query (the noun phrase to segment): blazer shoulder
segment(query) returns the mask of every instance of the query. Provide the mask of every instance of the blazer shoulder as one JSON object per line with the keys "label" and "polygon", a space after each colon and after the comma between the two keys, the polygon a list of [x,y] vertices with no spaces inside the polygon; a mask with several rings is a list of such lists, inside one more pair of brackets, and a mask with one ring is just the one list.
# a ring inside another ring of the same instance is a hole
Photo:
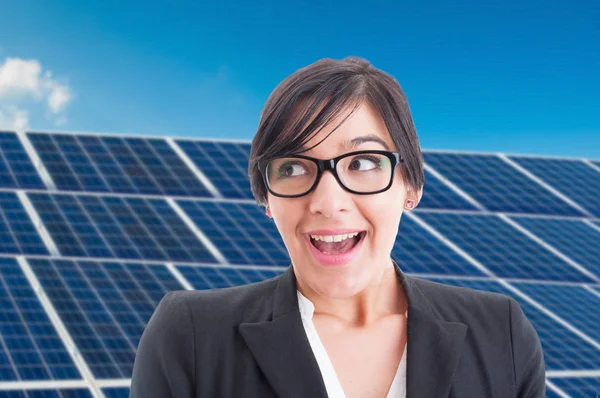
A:
{"label": "blazer shoulder", "polygon": [[438,318],[448,321],[452,321],[468,323],[469,319],[473,317],[500,321],[508,325],[509,321],[509,301],[514,299],[508,295],[504,294],[445,284],[418,278],[413,278],[413,282],[417,288],[421,290],[426,298],[429,305]]}
{"label": "blazer shoulder", "polygon": [[172,300],[179,301],[184,301],[191,312],[194,323],[201,323],[205,325],[213,321],[219,320],[219,322],[226,320],[239,323],[248,320],[257,321],[267,313],[272,312],[274,295],[280,276],[277,276],[266,280],[249,284],[231,287],[207,290],[175,291]]}

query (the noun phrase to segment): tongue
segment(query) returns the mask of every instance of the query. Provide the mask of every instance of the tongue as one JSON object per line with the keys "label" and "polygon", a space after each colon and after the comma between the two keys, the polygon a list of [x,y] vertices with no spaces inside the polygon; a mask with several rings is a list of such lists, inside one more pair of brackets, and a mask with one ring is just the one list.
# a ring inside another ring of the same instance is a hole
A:
{"label": "tongue", "polygon": [[319,240],[312,240],[312,242],[318,250],[327,254],[340,254],[350,250],[357,244],[361,236],[359,235],[353,238],[343,240],[340,242],[326,242]]}

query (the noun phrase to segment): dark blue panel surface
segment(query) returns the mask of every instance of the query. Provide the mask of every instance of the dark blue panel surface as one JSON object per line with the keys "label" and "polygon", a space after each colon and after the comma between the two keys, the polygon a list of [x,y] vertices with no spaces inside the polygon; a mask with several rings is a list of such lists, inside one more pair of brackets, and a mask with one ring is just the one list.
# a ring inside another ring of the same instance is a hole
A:
{"label": "dark blue panel surface", "polygon": [[394,247],[392,251],[392,257],[399,265],[404,272],[415,273],[457,275],[463,275],[484,276],[485,274],[480,271],[453,250],[444,244],[428,232],[409,217],[405,215],[401,219],[399,231]]}
{"label": "dark blue panel surface", "polygon": [[600,342],[600,316],[591,316],[591,314],[597,314],[600,310],[600,298],[587,290],[582,286],[558,284],[518,283],[513,283],[514,286],[555,314],[568,322],[582,332],[594,339]]}
{"label": "dark blue panel surface", "polygon": [[131,389],[124,387],[120,387],[122,388],[105,388],[102,390],[105,395],[106,398],[129,398],[130,390]]}
{"label": "dark blue panel surface", "polygon": [[181,290],[182,287],[164,266],[154,265],[107,262],[29,259],[29,262],[84,358],[96,378],[130,378],[136,349],[143,330],[158,303],[165,293],[171,290]]}
{"label": "dark blue panel surface", "polygon": [[177,202],[186,213],[215,245],[231,264],[277,265],[284,266],[289,265],[290,261],[285,247],[278,231],[273,221],[264,214],[256,204],[242,204],[226,202],[196,201],[181,200]]}
{"label": "dark blue panel surface", "polygon": [[66,256],[106,258],[127,258],[153,260],[166,260],[215,263],[215,259],[165,201],[161,199],[106,197],[87,195],[48,194],[32,193],[29,197],[62,254]]}
{"label": "dark blue panel surface", "polygon": [[248,176],[248,161],[249,157],[246,149],[247,145],[239,143],[227,142],[194,141],[188,140],[177,140],[176,142],[195,164],[207,177],[225,198],[242,199],[253,199]]}
{"label": "dark blue panel surface", "polygon": [[17,195],[11,192],[0,192],[0,253],[13,254],[48,254],[47,249],[37,232],[27,213],[23,207]]}
{"label": "dark blue panel surface", "polygon": [[478,155],[424,152],[424,158],[425,162],[476,200],[487,209],[493,211],[538,214],[581,216],[581,213],[498,157],[491,155]]}
{"label": "dark blue panel surface", "polygon": [[529,217],[511,217],[515,221],[549,244],[553,247],[569,257],[580,265],[600,278],[600,232],[582,221],[575,220]]}
{"label": "dark blue panel surface", "polygon": [[0,257],[0,381],[79,379],[80,375],[59,336],[17,262],[11,258]]}
{"label": "dark blue panel surface", "polygon": [[481,263],[498,277],[583,282],[593,282],[594,281],[498,217],[491,215],[482,215],[420,212],[418,216],[467,253]]}
{"label": "dark blue panel surface", "polygon": [[0,131],[0,187],[25,189],[29,188],[42,189],[46,188],[38,174],[23,146],[15,133],[11,132]]}
{"label": "dark blue panel surface", "polygon": [[600,217],[600,172],[589,166],[583,162],[578,160],[568,160],[511,156],[512,161],[513,160],[563,194],[583,207],[596,217]]}
{"label": "dark blue panel surface", "polygon": [[570,377],[568,378],[551,378],[550,381],[572,398],[597,398],[600,394],[600,377]]}
{"label": "dark blue panel surface", "polygon": [[92,395],[88,389],[72,388],[74,389],[40,389],[32,390],[34,389],[26,390],[0,391],[0,398],[92,398]]}
{"label": "dark blue panel surface", "polygon": [[549,317],[526,301],[521,299],[499,283],[488,280],[438,278],[430,280],[446,284],[493,292],[513,296],[519,303],[524,313],[531,322],[539,335],[545,359],[546,370],[569,370],[598,369],[600,365],[600,351]]}
{"label": "dark blue panel surface", "polygon": [[177,155],[165,140],[159,139],[129,138],[85,135],[29,133],[30,139],[59,189],[70,190],[101,192],[128,193],[187,196],[210,197],[209,192]]}
{"label": "dark blue panel surface", "polygon": [[177,268],[182,274],[192,285],[196,290],[203,290],[244,285],[250,283],[259,282],[276,276],[284,272],[280,269],[267,270],[263,269],[255,269],[236,267],[225,267],[221,266],[211,267],[177,266]]}
{"label": "dark blue panel surface", "polygon": [[426,170],[425,171],[425,181],[423,195],[418,208],[455,210],[477,210],[477,208],[466,200],[453,191],[447,186]]}

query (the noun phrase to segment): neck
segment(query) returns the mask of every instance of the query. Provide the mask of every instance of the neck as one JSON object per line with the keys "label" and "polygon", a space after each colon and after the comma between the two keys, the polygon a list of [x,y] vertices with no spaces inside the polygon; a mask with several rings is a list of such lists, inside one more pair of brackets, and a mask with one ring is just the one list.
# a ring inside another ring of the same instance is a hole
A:
{"label": "neck", "polygon": [[394,265],[390,259],[389,265],[384,268],[378,278],[374,280],[362,290],[352,296],[344,298],[334,298],[318,293],[297,278],[299,291],[312,302],[315,307],[314,315],[332,317],[350,326],[366,326],[375,322],[386,316],[401,314],[405,314],[407,307],[407,301],[405,291],[397,277]]}

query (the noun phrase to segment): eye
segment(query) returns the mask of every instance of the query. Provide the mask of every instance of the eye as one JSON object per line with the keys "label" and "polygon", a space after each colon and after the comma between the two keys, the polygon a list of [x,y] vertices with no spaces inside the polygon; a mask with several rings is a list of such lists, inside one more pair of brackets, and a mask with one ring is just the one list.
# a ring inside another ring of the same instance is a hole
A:
{"label": "eye", "polygon": [[303,164],[292,162],[287,162],[283,164],[278,168],[278,177],[283,178],[295,177],[301,175],[308,173],[306,169]]}
{"label": "eye", "polygon": [[368,156],[363,156],[354,158],[349,165],[349,169],[355,171],[367,171],[380,168],[380,159],[374,156],[370,156],[366,155]]}

